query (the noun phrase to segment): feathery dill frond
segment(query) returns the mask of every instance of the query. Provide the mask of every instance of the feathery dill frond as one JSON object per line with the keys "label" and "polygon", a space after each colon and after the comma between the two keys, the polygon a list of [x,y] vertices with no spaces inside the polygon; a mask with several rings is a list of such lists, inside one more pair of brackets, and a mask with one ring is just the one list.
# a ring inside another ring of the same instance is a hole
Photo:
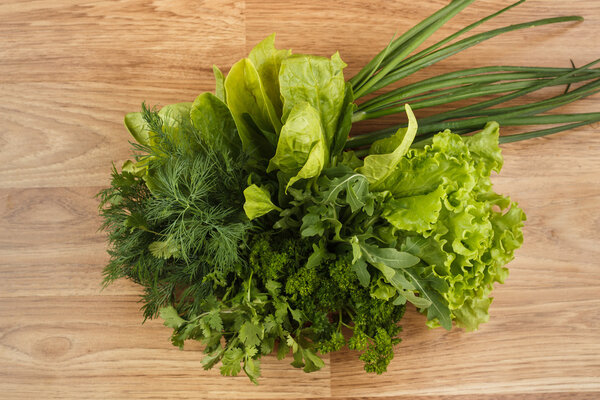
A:
{"label": "feathery dill frond", "polygon": [[135,143],[136,159],[145,169],[142,174],[119,171],[113,166],[111,187],[100,192],[100,213],[104,220],[102,229],[108,232],[110,260],[104,271],[106,285],[118,278],[126,277],[145,287],[142,307],[145,318],[153,318],[162,306],[173,303],[183,296],[187,299],[184,308],[191,312],[201,304],[203,298],[211,294],[214,285],[235,269],[243,268],[245,264],[243,254],[245,239],[252,225],[243,212],[245,177],[244,159],[222,151],[218,152],[206,145],[189,119],[161,115],[143,104],[142,115],[150,133],[148,144]]}

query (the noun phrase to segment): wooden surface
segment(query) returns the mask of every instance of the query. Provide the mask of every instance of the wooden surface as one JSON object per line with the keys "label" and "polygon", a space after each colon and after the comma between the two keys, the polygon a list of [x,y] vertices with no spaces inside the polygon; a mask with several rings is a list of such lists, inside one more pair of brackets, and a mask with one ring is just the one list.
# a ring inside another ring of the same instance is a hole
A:
{"label": "wooden surface", "polygon": [[[0,293],[0,398],[9,399],[313,398],[460,399],[600,399],[600,155],[600,124],[550,137],[504,146],[505,168],[494,180],[497,191],[511,195],[528,213],[525,242],[512,264],[508,282],[495,290],[490,322],[474,333],[426,329],[423,317],[412,308],[406,313],[404,334],[388,373],[378,377],[364,372],[354,353],[346,350],[327,357],[325,369],[307,375],[272,357],[264,358],[261,386],[252,386],[244,376],[227,379],[201,369],[199,349],[192,344],[183,353],[169,344],[170,331],[155,320],[143,325],[138,302],[139,288],[124,280],[100,292],[101,272],[107,259],[104,237],[98,231],[96,191],[108,184],[110,161],[121,162],[130,156],[127,134],[121,123],[124,113],[137,110],[142,99],[153,105],[192,100],[199,92],[213,89],[212,63],[225,70],[267,34],[276,31],[278,46],[300,52],[328,55],[338,50],[349,66],[345,75],[349,77],[397,32],[401,32],[446,3],[442,0],[248,1],[134,0],[119,1],[7,0],[0,3]],[[507,34],[445,61],[421,77],[458,68],[499,64],[555,66],[582,65],[600,56],[600,1],[531,0],[508,14],[485,25],[487,29],[540,17],[573,14],[583,15],[587,21]],[[510,0],[479,0],[452,22],[456,28],[509,4]],[[600,95],[561,109],[565,112],[600,111]],[[453,31],[448,26],[438,36]]]}

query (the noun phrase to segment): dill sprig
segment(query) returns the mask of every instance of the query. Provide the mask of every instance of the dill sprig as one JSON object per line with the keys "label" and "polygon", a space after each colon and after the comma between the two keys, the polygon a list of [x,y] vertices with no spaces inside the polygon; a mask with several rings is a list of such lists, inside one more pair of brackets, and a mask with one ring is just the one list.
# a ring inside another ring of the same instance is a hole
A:
{"label": "dill sprig", "polygon": [[151,135],[149,144],[133,144],[138,165],[146,167],[144,175],[113,169],[111,187],[100,192],[101,215],[104,219],[102,229],[108,232],[110,260],[104,271],[104,283],[108,284],[118,278],[126,277],[145,287],[142,309],[146,318],[156,316],[160,307],[174,303],[180,304],[182,311],[197,312],[202,298],[211,294],[215,285],[234,269],[243,267],[245,262],[242,254],[246,237],[251,225],[243,211],[245,173],[243,156],[236,157],[224,151],[218,151],[204,144],[201,133],[188,121],[161,116],[143,104],[142,115]]}

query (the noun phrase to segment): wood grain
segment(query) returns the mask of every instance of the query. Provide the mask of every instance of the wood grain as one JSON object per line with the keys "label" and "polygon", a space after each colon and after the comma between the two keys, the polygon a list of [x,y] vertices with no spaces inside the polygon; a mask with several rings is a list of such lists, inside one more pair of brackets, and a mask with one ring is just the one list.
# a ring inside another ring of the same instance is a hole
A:
{"label": "wood grain", "polygon": [[[238,398],[469,400],[600,399],[600,217],[597,211],[600,198],[600,123],[556,136],[503,146],[505,165],[501,175],[494,177],[496,189],[518,201],[528,214],[524,245],[510,265],[510,279],[496,290],[490,321],[477,332],[427,330],[422,316],[410,308],[403,323],[405,333],[387,374],[377,376],[365,374],[352,351],[344,350],[325,358],[327,366],[317,373],[305,374],[270,356],[264,359],[261,386],[251,385],[245,377],[225,378],[201,368],[199,348],[192,343],[183,353],[169,344],[169,332],[158,320],[141,324],[138,286],[121,281],[101,291],[102,269],[107,259],[103,234],[98,233],[96,192],[108,183],[110,161],[119,163],[131,154],[122,122],[123,113],[138,109],[141,100],[156,105],[188,100],[213,87],[212,63],[225,70],[267,34],[277,32],[278,46],[328,56],[339,49],[350,77],[391,38],[445,4],[446,0],[415,1],[243,1],[126,0],[122,1],[12,0],[0,4],[0,224],[0,399],[157,399],[174,398],[229,399]],[[600,45],[600,3],[594,0],[556,1],[532,0],[480,28],[476,32],[537,18],[571,14],[583,15],[587,21],[506,34],[451,58],[409,81],[460,68],[497,64],[567,66],[571,57],[578,66],[597,58]],[[511,3],[503,0],[478,0],[437,34],[437,38]],[[563,112],[591,112],[600,109],[599,95],[559,110]]]}

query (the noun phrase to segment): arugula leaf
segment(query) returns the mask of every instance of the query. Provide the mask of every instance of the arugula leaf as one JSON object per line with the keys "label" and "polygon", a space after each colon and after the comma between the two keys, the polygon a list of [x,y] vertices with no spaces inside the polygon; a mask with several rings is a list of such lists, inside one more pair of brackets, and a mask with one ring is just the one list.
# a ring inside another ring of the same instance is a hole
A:
{"label": "arugula leaf", "polygon": [[408,269],[402,272],[410,277],[412,283],[418,291],[420,295],[430,303],[427,307],[427,317],[429,321],[436,319],[446,330],[450,330],[452,326],[451,314],[442,296],[424,282],[418,272]]}
{"label": "arugula leaf", "polygon": [[307,268],[315,268],[319,266],[324,260],[332,258],[336,256],[328,253],[324,240],[320,240],[317,244],[312,244],[313,252],[308,258],[306,265]]}
{"label": "arugula leaf", "polygon": [[362,258],[358,258],[352,265],[352,269],[356,274],[360,282],[363,287],[368,287],[370,282],[370,274],[369,274],[366,261]]}
{"label": "arugula leaf", "polygon": [[345,201],[350,207],[353,214],[365,206],[369,192],[369,185],[365,176],[361,174],[350,171],[348,174],[332,180],[328,183],[328,188],[322,192],[323,203],[332,203],[337,204],[337,199],[343,190],[346,194]]}
{"label": "arugula leaf", "polygon": [[418,263],[421,260],[410,253],[399,251],[393,248],[383,248],[362,242],[360,245],[361,251],[366,260],[373,265],[382,264],[394,269],[402,269],[410,267]]}

